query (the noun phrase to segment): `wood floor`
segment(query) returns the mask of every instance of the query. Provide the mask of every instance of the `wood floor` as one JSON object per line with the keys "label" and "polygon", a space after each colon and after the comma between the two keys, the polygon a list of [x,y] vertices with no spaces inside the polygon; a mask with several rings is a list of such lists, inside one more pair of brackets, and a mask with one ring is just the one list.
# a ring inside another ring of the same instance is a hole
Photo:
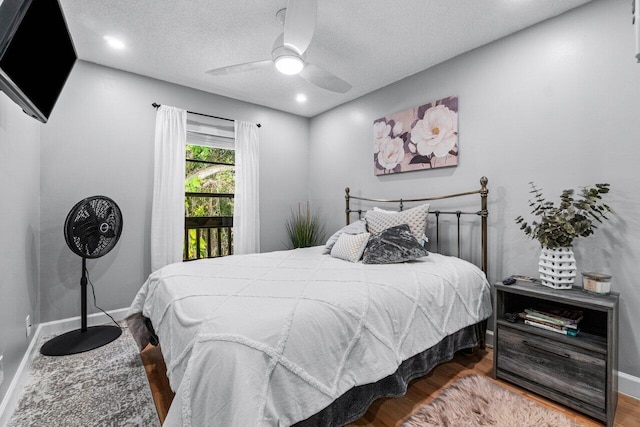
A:
{"label": "wood floor", "polygon": [[[393,427],[410,415],[419,405],[429,402],[451,383],[460,377],[475,373],[491,377],[493,358],[493,353],[491,349],[476,351],[473,355],[457,354],[452,361],[439,366],[426,376],[411,383],[405,395],[398,398],[378,399],[363,417],[348,426]],[[164,421],[173,397],[165,374],[166,368],[159,347],[148,346],[141,354],[161,423]],[[502,386],[537,402],[543,406],[562,412],[569,418],[587,427],[604,425],[603,424],[563,406],[552,402],[502,381],[495,381]],[[640,401],[620,393],[614,425],[620,427],[640,427]]]}

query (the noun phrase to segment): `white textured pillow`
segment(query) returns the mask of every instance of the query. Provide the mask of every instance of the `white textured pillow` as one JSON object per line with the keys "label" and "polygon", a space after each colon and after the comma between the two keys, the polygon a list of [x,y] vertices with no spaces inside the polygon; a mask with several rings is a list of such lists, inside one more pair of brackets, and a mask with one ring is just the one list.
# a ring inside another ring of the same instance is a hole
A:
{"label": "white textured pillow", "polygon": [[367,228],[366,223],[363,218],[359,220],[343,227],[334,233],[327,241],[324,249],[323,254],[330,254],[331,250],[341,234],[345,233],[348,234],[358,234],[367,232]]}
{"label": "white textured pillow", "polygon": [[331,251],[331,256],[337,258],[352,262],[357,262],[360,260],[369,240],[370,233],[362,233],[353,235],[344,233],[339,236]]}
{"label": "white textured pillow", "polygon": [[427,217],[429,210],[430,204],[426,204],[403,211],[395,212],[385,211],[377,209],[367,211],[365,218],[368,227],[368,231],[372,233],[378,233],[386,229],[403,224],[409,225],[412,234],[418,239],[423,238],[426,229]]}

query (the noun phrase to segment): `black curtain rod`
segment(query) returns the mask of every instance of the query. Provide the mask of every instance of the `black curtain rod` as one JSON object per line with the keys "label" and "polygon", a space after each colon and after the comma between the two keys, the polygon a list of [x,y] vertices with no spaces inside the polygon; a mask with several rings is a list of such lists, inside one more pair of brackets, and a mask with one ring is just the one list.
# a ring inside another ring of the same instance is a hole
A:
{"label": "black curtain rod", "polygon": [[[196,115],[218,119],[223,120],[230,121],[234,122],[235,120],[227,118],[210,115],[191,111],[187,111],[188,113]],[[154,103],[150,104],[156,109],[160,107],[161,105],[154,102]],[[260,129],[261,125],[259,122],[257,125],[258,129],[259,127]]]}

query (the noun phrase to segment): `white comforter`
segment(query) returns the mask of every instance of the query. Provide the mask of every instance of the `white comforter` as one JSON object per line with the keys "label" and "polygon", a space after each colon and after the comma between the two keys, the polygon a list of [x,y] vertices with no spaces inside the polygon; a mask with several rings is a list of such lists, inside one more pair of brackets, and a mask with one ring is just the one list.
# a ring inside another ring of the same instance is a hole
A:
{"label": "white comforter", "polygon": [[460,259],[433,254],[412,263],[385,265],[354,264],[322,254],[322,247],[250,255],[241,255],[169,265],[152,274],[136,296],[129,314],[141,313],[151,319],[160,340],[171,387],[177,392],[164,426],[271,426],[290,425],[317,413],[353,386],[374,382],[394,372],[402,361],[436,344],[447,335],[486,318],[491,314],[490,287],[481,271],[475,266]]}

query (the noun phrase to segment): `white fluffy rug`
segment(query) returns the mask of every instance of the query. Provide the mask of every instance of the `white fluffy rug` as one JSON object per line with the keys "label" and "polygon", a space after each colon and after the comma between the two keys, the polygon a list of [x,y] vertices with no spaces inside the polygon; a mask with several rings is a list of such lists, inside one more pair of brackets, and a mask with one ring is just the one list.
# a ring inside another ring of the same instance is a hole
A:
{"label": "white fluffy rug", "polygon": [[491,426],[502,427],[573,427],[580,426],[560,413],[543,407],[532,401],[497,385],[487,378],[480,375],[471,375],[459,379],[449,386],[436,398],[432,402],[420,407],[400,427],[428,427],[432,426],[469,427]]}
{"label": "white fluffy rug", "polygon": [[9,423],[10,427],[62,426],[67,427],[112,426],[160,426],[145,370],[140,358],[137,347],[128,330],[124,329],[122,335],[115,341],[97,349],[83,353],[67,356],[54,357],[37,354],[33,360],[29,380],[23,391],[16,409]]}

